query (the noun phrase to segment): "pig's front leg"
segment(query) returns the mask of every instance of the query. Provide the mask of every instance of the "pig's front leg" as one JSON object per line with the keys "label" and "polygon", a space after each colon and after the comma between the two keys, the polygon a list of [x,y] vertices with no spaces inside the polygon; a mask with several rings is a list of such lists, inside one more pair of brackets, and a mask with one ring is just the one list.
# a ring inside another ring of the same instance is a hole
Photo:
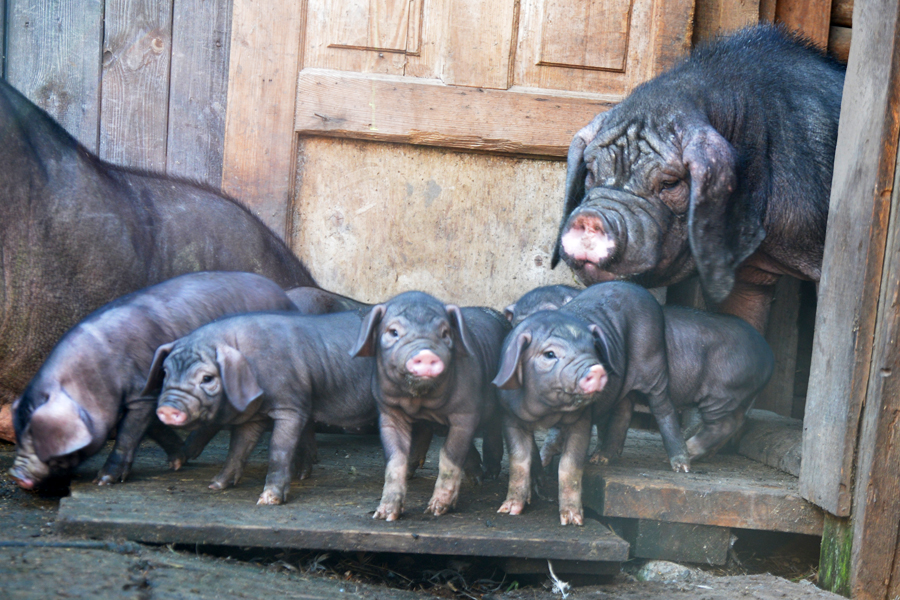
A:
{"label": "pig's front leg", "polygon": [[477,453],[472,445],[472,440],[480,417],[476,414],[464,414],[460,415],[451,415],[449,419],[450,423],[448,433],[439,455],[439,472],[432,497],[425,512],[438,516],[443,515],[456,506],[461,482],[463,469],[470,447]]}
{"label": "pig's front leg", "polygon": [[416,470],[424,465],[433,436],[434,430],[432,423],[425,421],[418,421],[413,424],[411,448],[409,458],[407,477],[413,478]]}
{"label": "pig's front leg", "polygon": [[667,394],[661,394],[653,396],[648,396],[650,409],[656,420],[672,469],[677,472],[690,472],[690,460],[687,447],[681,430],[678,416]]}
{"label": "pig's front leg", "polygon": [[138,398],[126,401],[124,414],[118,424],[115,442],[113,448],[94,481],[100,485],[106,485],[125,480],[129,473],[138,445],[152,422],[156,417],[154,412],[156,407],[153,399]]}
{"label": "pig's front leg", "polygon": [[309,418],[301,434],[299,444],[298,442],[294,463],[297,479],[302,480],[309,478],[312,474],[313,465],[318,462],[317,445],[315,435],[315,423]]}
{"label": "pig's front leg", "polygon": [[274,421],[274,425],[269,448],[268,470],[264,489],[258,500],[257,505],[279,505],[286,501],[291,478],[293,460],[303,431],[307,421],[305,414],[294,409],[275,409],[269,413]]}
{"label": "pig's front leg", "polygon": [[486,422],[482,424],[483,438],[483,460],[485,475],[486,479],[495,479],[499,476],[503,454],[503,439],[501,418],[495,410],[495,414],[490,417]]}
{"label": "pig's front leg", "polygon": [[584,410],[580,419],[569,426],[566,434],[564,448],[559,463],[558,477],[559,481],[559,504],[560,520],[562,525],[574,524],[583,526],[582,484],[584,465],[586,455],[590,440],[591,428],[591,410]]}
{"label": "pig's front leg", "polygon": [[189,434],[184,442],[184,454],[187,461],[193,460],[200,456],[203,450],[221,429],[218,424],[208,423],[203,425]]}
{"label": "pig's front leg", "polygon": [[531,497],[531,472],[534,446],[533,433],[524,428],[512,417],[508,415],[504,417],[504,431],[509,457],[509,480],[507,497],[497,512],[513,515],[521,514],[526,504],[530,503]]}
{"label": "pig's front leg", "polygon": [[592,464],[608,465],[611,459],[621,457],[633,413],[634,401],[631,395],[626,395],[616,406],[606,425],[602,441],[589,459]]}
{"label": "pig's front leg", "polygon": [[541,465],[545,468],[549,466],[552,461],[554,456],[560,454],[562,450],[564,437],[559,426],[555,426],[548,429],[544,442],[540,450]]}
{"label": "pig's front leg", "polygon": [[255,419],[232,427],[228,453],[221,472],[214,478],[209,488],[215,490],[222,490],[237,484],[240,479],[249,454],[256,445],[267,424],[264,419]]}
{"label": "pig's front leg", "polygon": [[412,434],[412,423],[400,410],[387,407],[380,407],[381,411],[379,417],[380,434],[386,458],[385,481],[381,501],[372,518],[390,521],[398,520],[404,509],[404,504],[407,487],[407,474]]}
{"label": "pig's front leg", "polygon": [[170,468],[177,471],[188,461],[184,449],[184,442],[181,437],[170,428],[155,418],[151,417],[151,423],[147,431],[146,435],[160,446],[167,453],[167,460]]}

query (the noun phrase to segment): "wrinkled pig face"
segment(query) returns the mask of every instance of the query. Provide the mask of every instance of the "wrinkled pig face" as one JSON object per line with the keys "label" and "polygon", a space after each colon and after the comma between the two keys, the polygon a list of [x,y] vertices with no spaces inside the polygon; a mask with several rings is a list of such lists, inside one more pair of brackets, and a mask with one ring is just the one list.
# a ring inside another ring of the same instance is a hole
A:
{"label": "wrinkled pig face", "polygon": [[425,395],[441,385],[448,377],[451,371],[454,352],[459,343],[467,350],[469,346],[462,316],[459,308],[453,305],[445,305],[435,298],[420,292],[409,292],[396,296],[387,303],[373,307],[362,324],[356,346],[351,353],[356,356],[376,356],[379,374],[399,388],[403,393],[413,396]]}
{"label": "wrinkled pig face", "polygon": [[499,371],[493,383],[502,389],[512,390],[522,388],[524,393],[513,395],[503,393],[502,397],[515,416],[526,421],[535,421],[553,413],[578,411],[590,404],[605,387],[608,379],[608,350],[601,331],[595,326],[576,318],[553,311],[540,311],[528,317],[514,329],[505,341]]}

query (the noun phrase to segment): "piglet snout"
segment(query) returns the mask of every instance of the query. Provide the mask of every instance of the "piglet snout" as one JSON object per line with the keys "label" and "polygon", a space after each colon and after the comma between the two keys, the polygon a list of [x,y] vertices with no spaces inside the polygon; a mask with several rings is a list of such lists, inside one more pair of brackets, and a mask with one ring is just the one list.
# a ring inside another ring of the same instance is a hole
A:
{"label": "piglet snout", "polygon": [[188,415],[184,412],[172,406],[165,405],[157,408],[156,412],[159,419],[164,423],[171,426],[178,426],[185,423]]}
{"label": "piglet snout", "polygon": [[561,238],[562,246],[565,254],[578,261],[585,261],[596,264],[600,264],[609,258],[615,246],[615,241],[606,234],[602,220],[595,214],[586,213],[574,215],[570,220],[566,231]]}
{"label": "piglet snout", "polygon": [[581,392],[585,394],[595,393],[601,391],[606,385],[608,377],[606,371],[603,366],[598,364],[591,367],[586,375],[578,382],[578,386]]}
{"label": "piglet snout", "polygon": [[435,353],[429,350],[421,350],[406,362],[406,369],[412,376],[429,378],[436,377],[442,373],[444,369],[444,363]]}

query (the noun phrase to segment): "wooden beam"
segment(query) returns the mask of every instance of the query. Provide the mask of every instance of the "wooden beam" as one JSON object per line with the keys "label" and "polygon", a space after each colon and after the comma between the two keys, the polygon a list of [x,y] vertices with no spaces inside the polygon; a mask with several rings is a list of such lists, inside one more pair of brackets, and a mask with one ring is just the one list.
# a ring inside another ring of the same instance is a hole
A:
{"label": "wooden beam", "polygon": [[822,49],[827,47],[829,32],[832,0],[778,0],[775,12],[775,21],[783,23],[790,29],[801,33]]}
{"label": "wooden beam", "polygon": [[784,276],[777,282],[766,331],[766,338],[773,351],[775,358],[775,369],[769,383],[759,396],[754,404],[755,408],[771,411],[789,418],[792,412],[798,344],[798,318],[800,306],[800,281],[792,277]]}
{"label": "wooden beam", "polygon": [[300,62],[301,38],[305,8],[301,0],[270,2],[259,0],[234,0],[229,71],[222,187],[224,191],[238,198],[278,234],[285,237],[292,188],[294,168],[293,145],[293,125],[296,76]]}
{"label": "wooden beam", "polygon": [[833,26],[852,27],[852,17],[854,2],[854,0],[832,0],[831,13],[831,25]]}
{"label": "wooden beam", "polygon": [[693,39],[695,44],[712,40],[715,36],[748,26],[758,22],[760,18],[760,0],[747,1],[739,0],[695,0],[695,20],[693,32]]}
{"label": "wooden beam", "polygon": [[301,134],[411,143],[461,149],[537,155],[551,157],[565,157],[574,133],[598,113],[607,110],[622,98],[599,100],[582,94],[538,93],[517,90],[501,91],[445,85],[435,80],[414,80],[396,76],[342,72],[319,69],[305,69],[300,73],[297,91],[296,131]]}
{"label": "wooden beam", "polygon": [[834,57],[843,62],[848,62],[850,47],[852,39],[852,29],[848,27],[832,26],[830,30],[828,45],[828,50]]}

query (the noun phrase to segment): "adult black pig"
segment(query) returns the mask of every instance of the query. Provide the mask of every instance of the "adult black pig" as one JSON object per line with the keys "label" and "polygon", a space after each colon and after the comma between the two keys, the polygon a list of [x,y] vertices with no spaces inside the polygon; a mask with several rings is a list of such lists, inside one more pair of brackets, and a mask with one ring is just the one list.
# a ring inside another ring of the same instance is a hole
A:
{"label": "adult black pig", "polygon": [[576,134],[569,149],[564,214],[552,265],[563,259],[586,284],[627,277],[647,287],[667,286],[697,273],[707,295],[723,311],[744,318],[760,331],[764,328],[775,282],[783,273],[818,282],[820,276],[833,163],[845,67],[774,25],[759,25],[696,49],[683,63],[640,86],[616,107],[599,115]]}
{"label": "adult black pig", "polygon": [[426,293],[413,291],[400,294],[370,310],[359,330],[358,339],[351,353],[358,357],[375,357],[376,367],[372,386],[378,406],[380,431],[387,464],[382,499],[373,517],[390,521],[398,519],[403,513],[410,456],[414,451],[414,424],[425,420],[447,427],[447,436],[439,457],[439,473],[431,500],[425,512],[440,516],[456,506],[463,471],[481,471],[477,449],[471,444],[477,429],[482,428],[484,460],[488,476],[496,476],[499,472],[503,449],[496,404],[496,389],[489,383],[497,368],[500,348],[509,326],[500,314],[487,308],[447,305]]}
{"label": "adult black pig", "polygon": [[203,324],[226,315],[263,310],[295,310],[291,301],[274,282],[256,274],[228,272],[202,272],[183,275],[120,298],[96,311],[64,335],[14,406],[14,421],[18,442],[16,458],[10,474],[23,488],[31,489],[52,475],[62,475],[99,450],[111,434],[115,433],[115,445],[98,475],[98,482],[104,484],[124,480],[130,469],[138,445],[146,430],[166,450],[173,467],[177,469],[185,459],[180,438],[155,418],[156,398],[142,393],[156,348],[184,336]]}
{"label": "adult black pig", "polygon": [[162,422],[175,427],[206,425],[232,426],[232,436],[225,465],[210,485],[210,489],[224,489],[238,483],[250,452],[267,426],[272,423],[273,431],[269,446],[269,467],[264,489],[257,502],[262,506],[285,503],[301,433],[312,433],[307,427],[310,421],[345,427],[362,427],[374,421],[377,413],[371,386],[374,369],[373,359],[352,359],[350,355],[362,319],[355,311],[309,316],[281,313],[256,313],[226,318],[204,326],[175,342],[160,346],[156,351],[144,394],[161,389],[156,412]]}
{"label": "adult black pig", "polygon": [[158,175],[120,168],[100,161],[41,110],[0,79],[0,301],[0,439],[14,440],[9,405],[24,389],[60,337],[90,312],[117,297],[188,272],[211,270],[255,272],[269,278],[283,288],[316,285],[308,271],[263,223],[238,203],[210,189]]}

